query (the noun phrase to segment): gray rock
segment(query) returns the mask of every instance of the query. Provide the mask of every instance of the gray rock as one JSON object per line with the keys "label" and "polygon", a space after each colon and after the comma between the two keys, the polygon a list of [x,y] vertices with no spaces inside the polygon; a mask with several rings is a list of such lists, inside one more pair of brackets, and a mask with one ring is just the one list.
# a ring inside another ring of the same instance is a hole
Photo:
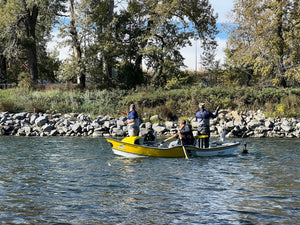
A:
{"label": "gray rock", "polygon": [[148,122],[145,123],[145,128],[150,129],[152,129],[152,123]]}
{"label": "gray rock", "polygon": [[56,113],[58,114],[54,114],[53,113],[52,118],[61,118],[62,114],[60,113]]}
{"label": "gray rock", "polygon": [[27,117],[28,113],[27,112],[23,112],[21,113],[17,113],[13,115],[13,119],[16,119],[21,120]]}
{"label": "gray rock", "polygon": [[51,130],[49,136],[57,136],[59,134],[57,130],[55,129],[53,130]]}
{"label": "gray rock", "polygon": [[108,132],[106,132],[107,130],[108,129],[98,128],[96,129],[95,129],[93,133],[93,137],[101,137],[106,133]]}
{"label": "gray rock", "polygon": [[[173,121],[166,121],[165,124],[166,129],[170,129],[169,130],[173,128],[176,128],[177,127],[177,123]],[[196,122],[193,122],[192,127],[194,123],[196,123],[196,128],[198,125],[198,123]]]}
{"label": "gray rock", "polygon": [[121,129],[116,127],[114,128],[113,128],[111,133],[113,137],[114,136],[124,136],[124,131]]}
{"label": "gray rock", "polygon": [[155,122],[159,121],[159,116],[158,115],[154,115],[150,117],[150,121],[153,122]]}
{"label": "gray rock", "polygon": [[40,116],[37,114],[32,114],[29,121],[31,125],[32,124],[35,124],[36,119]]}
{"label": "gray rock", "polygon": [[27,126],[23,127],[23,128],[26,134],[26,136],[31,136],[32,128],[28,126]]}
{"label": "gray rock", "polygon": [[35,121],[35,123],[37,126],[41,126],[45,125],[48,121],[48,116],[42,116],[38,117]]}
{"label": "gray rock", "polygon": [[91,126],[93,126],[95,128],[99,128],[101,126],[97,121],[93,121],[91,124]]}
{"label": "gray rock", "polygon": [[158,123],[156,123],[152,125],[152,129],[157,132],[158,135],[160,135],[164,133],[165,131],[166,133],[166,129],[165,125],[162,125]]}
{"label": "gray rock", "polygon": [[293,130],[292,123],[287,120],[284,120],[281,125],[281,128],[286,132],[291,132]]}
{"label": "gray rock", "polygon": [[77,123],[75,123],[75,124],[71,126],[72,131],[74,131],[76,133],[81,132],[82,128],[81,124]]}
{"label": "gray rock", "polygon": [[16,136],[26,136],[26,133],[24,128],[20,128],[20,130],[19,128],[16,134]]}
{"label": "gray rock", "polygon": [[5,121],[4,125],[8,126],[12,126],[15,125],[14,121],[10,119],[9,119]]}
{"label": "gray rock", "polygon": [[46,124],[43,126],[42,127],[43,132],[45,132],[49,133],[54,129],[53,125],[47,124]]}
{"label": "gray rock", "polygon": [[104,127],[109,128],[115,125],[116,125],[116,124],[115,120],[108,120],[103,123]]}
{"label": "gray rock", "polygon": [[252,120],[247,124],[250,130],[254,130],[256,128],[262,125],[262,122],[261,122],[257,120]]}
{"label": "gray rock", "polygon": [[0,124],[5,124],[5,123],[8,119],[7,120],[7,116],[2,116],[4,117],[0,117]]}
{"label": "gray rock", "polygon": [[140,128],[140,131],[139,136],[144,136],[150,131],[152,130],[145,127],[141,127],[143,128]]}

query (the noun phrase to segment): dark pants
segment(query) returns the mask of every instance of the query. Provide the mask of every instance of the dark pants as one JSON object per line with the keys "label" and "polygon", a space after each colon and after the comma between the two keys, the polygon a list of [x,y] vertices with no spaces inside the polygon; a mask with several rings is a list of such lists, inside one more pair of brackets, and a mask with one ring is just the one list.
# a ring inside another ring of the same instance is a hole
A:
{"label": "dark pants", "polygon": [[209,137],[205,138],[203,138],[199,139],[199,148],[208,148],[209,146]]}
{"label": "dark pants", "polygon": [[210,132],[209,128],[206,127],[201,129],[198,128],[198,135],[208,135],[208,137],[206,138],[202,138],[200,147],[202,148],[205,147],[203,148],[208,148],[209,146]]}
{"label": "dark pants", "polygon": [[204,147],[207,148],[209,147],[209,135],[206,139],[205,137],[203,141],[204,141]]}

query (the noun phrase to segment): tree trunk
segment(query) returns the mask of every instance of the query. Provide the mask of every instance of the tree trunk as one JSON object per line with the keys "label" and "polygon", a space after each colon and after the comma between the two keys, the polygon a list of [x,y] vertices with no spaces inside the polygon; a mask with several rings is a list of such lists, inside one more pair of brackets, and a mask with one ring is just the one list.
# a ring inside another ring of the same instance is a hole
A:
{"label": "tree trunk", "polygon": [[32,11],[31,13],[29,9],[28,8],[26,2],[23,0],[25,9],[27,13],[25,18],[26,38],[27,36],[26,44],[25,48],[27,49],[28,67],[29,72],[32,76],[33,82],[37,84],[38,78],[38,72],[37,53],[36,32],[36,26],[39,10],[37,6],[33,6]]}
{"label": "tree trunk", "polygon": [[284,77],[286,70],[284,64],[284,59],[283,61],[284,55],[284,51],[285,41],[283,35],[283,11],[282,0],[277,0],[278,6],[279,6],[277,10],[280,12],[276,14],[277,24],[277,39],[278,37],[277,46],[277,50],[278,58],[277,67],[278,75],[280,79],[280,85],[283,87],[287,87],[287,84],[285,76]]}
{"label": "tree trunk", "polygon": [[[110,60],[112,60],[110,56],[105,55],[104,57],[105,67],[104,65],[105,70],[106,78],[107,76],[106,80],[109,81],[112,77],[112,73],[113,75],[112,69],[113,69],[110,62],[112,61]],[[113,18],[114,6],[114,0],[109,0],[109,11],[108,20],[108,24],[112,22]],[[111,82],[107,82],[109,83]]]}
{"label": "tree trunk", "polygon": [[82,53],[79,41],[78,34],[76,29],[75,20],[74,1],[75,0],[69,0],[70,16],[70,32],[72,40],[73,49],[74,51],[74,55],[77,65],[80,69],[80,71],[78,75],[77,76],[77,83],[80,88],[84,89],[86,85],[85,83],[86,79],[84,72],[83,72],[81,67]]}
{"label": "tree trunk", "polygon": [[0,83],[2,83],[6,84],[7,82],[7,68],[6,63],[7,61],[5,56],[1,54],[0,57]]}

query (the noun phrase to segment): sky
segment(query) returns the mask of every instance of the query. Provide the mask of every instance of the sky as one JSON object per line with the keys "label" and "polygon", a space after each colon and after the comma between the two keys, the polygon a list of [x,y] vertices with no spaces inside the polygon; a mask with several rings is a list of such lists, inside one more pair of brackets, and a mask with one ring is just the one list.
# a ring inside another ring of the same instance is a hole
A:
{"label": "sky", "polygon": [[[200,53],[201,51],[200,46],[200,42],[192,41],[192,46],[184,48],[180,51],[185,59],[184,63],[188,67],[185,69],[192,70],[201,70],[200,63]],[[211,4],[214,9],[214,12],[218,14],[217,24],[219,28],[221,23],[229,23],[228,15],[233,8],[233,0],[210,0]],[[218,44],[218,47],[216,51],[216,60],[220,60],[221,63],[223,63],[225,54],[224,55],[224,50],[226,46],[226,39],[225,35],[218,35],[216,39]],[[67,58],[69,54],[69,47],[64,47],[59,49],[59,57],[61,60]],[[57,48],[56,44],[59,40],[53,32],[54,37],[48,45],[49,52],[54,49]]]}
{"label": "sky", "polygon": [[[186,64],[188,70],[195,70],[195,71],[200,69],[200,53],[201,51],[200,46],[200,42],[196,43],[197,42],[193,41],[193,46],[182,49],[182,53],[185,59],[185,66]],[[230,23],[229,16],[230,12],[233,8],[233,0],[210,0],[211,3],[213,8],[214,8],[214,12],[218,14],[218,20],[217,18],[218,27],[220,27],[220,24],[225,23]],[[216,39],[218,44],[218,48],[216,50],[216,60],[220,60],[221,64],[225,61],[224,60],[225,55],[224,50],[226,47],[226,43],[227,39],[226,39],[225,35],[218,35]],[[197,56],[196,58],[196,54],[197,52]]]}

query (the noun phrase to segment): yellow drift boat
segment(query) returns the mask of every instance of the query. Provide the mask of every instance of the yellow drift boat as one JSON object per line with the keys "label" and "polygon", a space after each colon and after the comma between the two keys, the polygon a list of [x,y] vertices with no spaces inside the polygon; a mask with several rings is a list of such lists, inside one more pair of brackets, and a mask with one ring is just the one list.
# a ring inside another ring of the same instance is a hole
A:
{"label": "yellow drift boat", "polygon": [[[168,148],[161,145],[144,143],[140,145],[141,137],[136,136],[134,137],[127,137],[121,140],[118,140],[110,138],[105,138],[112,146],[112,150],[114,154],[132,158],[143,157],[157,157],[176,158],[185,157],[184,151],[182,146],[176,146]],[[208,148],[201,148],[196,146],[189,146],[191,145],[184,146],[185,151],[189,157],[210,156],[225,155],[229,155],[233,154],[240,144],[240,142],[236,142],[234,143],[221,143],[213,145]],[[199,147],[200,145],[200,139],[199,141]]]}

